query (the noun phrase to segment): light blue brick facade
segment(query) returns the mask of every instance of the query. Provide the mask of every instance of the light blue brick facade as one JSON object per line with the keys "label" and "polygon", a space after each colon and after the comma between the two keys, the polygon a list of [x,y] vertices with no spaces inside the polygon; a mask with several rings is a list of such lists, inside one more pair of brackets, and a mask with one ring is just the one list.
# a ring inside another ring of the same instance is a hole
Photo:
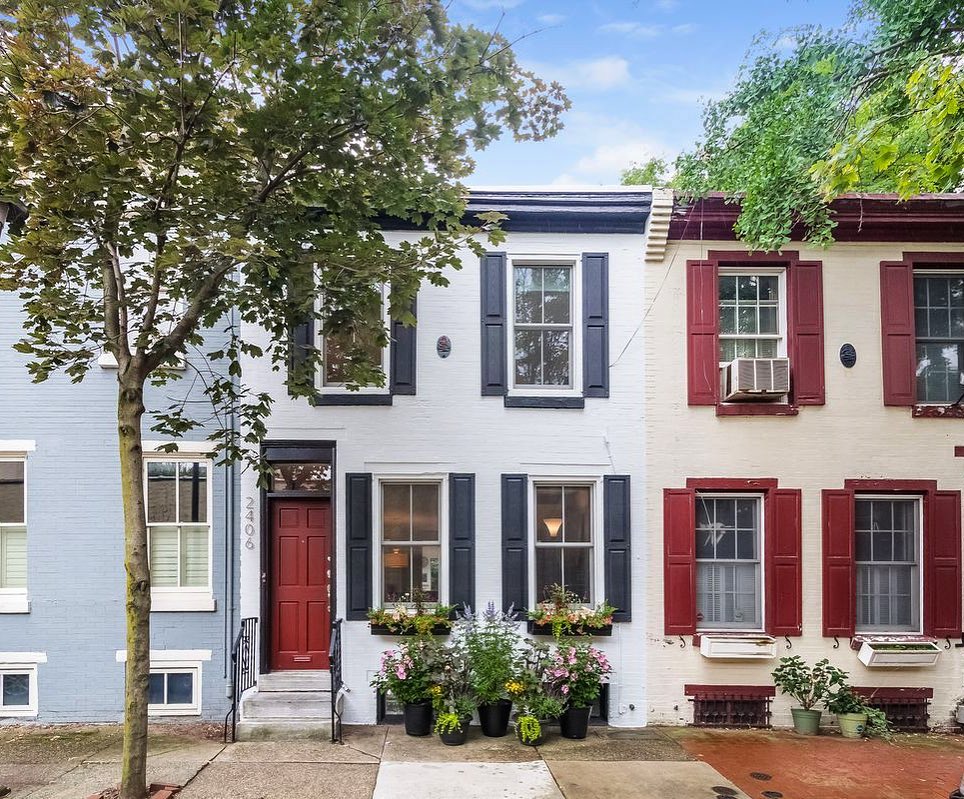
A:
{"label": "light blue brick facade", "polygon": [[[123,533],[115,418],[116,370],[95,366],[81,384],[75,385],[60,374],[41,384],[32,384],[25,366],[27,358],[10,349],[20,334],[22,316],[16,295],[0,292],[0,440],[33,440],[37,448],[27,456],[28,590],[30,609],[26,614],[0,613],[0,652],[43,652],[47,661],[38,665],[39,722],[114,721],[122,718],[124,666],[116,660],[116,651],[125,649]],[[235,472],[215,467],[211,476],[212,506],[212,589],[217,608],[212,612],[152,612],[152,650],[211,650],[211,660],[202,663],[202,718],[221,719],[229,706],[226,694],[230,639],[237,625],[229,620],[237,604],[235,587],[228,584],[238,572],[226,567],[235,550],[228,546],[230,502],[237,498]],[[147,408],[164,408],[187,386],[188,380],[148,391]],[[145,416],[145,438],[159,438]],[[194,433],[194,440],[203,440],[204,433]]]}

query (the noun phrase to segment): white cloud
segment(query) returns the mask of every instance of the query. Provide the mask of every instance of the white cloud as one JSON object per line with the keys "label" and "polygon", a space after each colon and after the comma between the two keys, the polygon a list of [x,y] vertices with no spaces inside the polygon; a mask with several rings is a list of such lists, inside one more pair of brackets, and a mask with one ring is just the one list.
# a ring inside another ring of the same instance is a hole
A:
{"label": "white cloud", "polygon": [[671,27],[661,24],[646,24],[630,21],[606,23],[598,27],[597,32],[604,34],[622,35],[636,38],[651,39],[667,34],[683,35],[691,33],[696,30],[696,25],[689,23],[679,24]]}
{"label": "white cloud", "polygon": [[529,63],[525,65],[538,74],[548,79],[558,80],[566,89],[582,89],[602,91],[608,91],[626,86],[633,81],[629,63],[624,57],[612,55],[590,60],[572,61],[562,64]]}
{"label": "white cloud", "polygon": [[525,0],[462,0],[465,4],[474,9],[483,10],[494,8],[501,8],[506,9],[513,8],[522,4]]}
{"label": "white cloud", "polygon": [[668,12],[676,9],[680,4],[679,0],[657,0],[655,5],[659,10]]}
{"label": "white cloud", "polygon": [[725,95],[725,89],[707,89],[703,88],[691,89],[669,86],[663,90],[656,93],[654,98],[666,102],[683,105],[702,105],[708,101],[717,101]]}
{"label": "white cloud", "polygon": [[683,35],[693,33],[696,29],[696,25],[691,23],[685,23],[683,24],[676,25],[671,28],[671,32],[675,34],[679,34]]}
{"label": "white cloud", "polygon": [[560,24],[566,20],[566,15],[551,13],[549,14],[544,14],[537,17],[537,21],[546,25],[556,25]]}

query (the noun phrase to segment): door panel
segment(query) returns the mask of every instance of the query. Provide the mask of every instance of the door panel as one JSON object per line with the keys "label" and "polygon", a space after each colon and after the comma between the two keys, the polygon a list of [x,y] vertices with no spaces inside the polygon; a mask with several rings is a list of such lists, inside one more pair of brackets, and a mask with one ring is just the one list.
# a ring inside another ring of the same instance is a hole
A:
{"label": "door panel", "polygon": [[272,669],[325,669],[329,667],[328,650],[330,638],[330,601],[329,597],[331,540],[330,500],[277,500],[273,503],[271,517],[271,642],[270,665]]}

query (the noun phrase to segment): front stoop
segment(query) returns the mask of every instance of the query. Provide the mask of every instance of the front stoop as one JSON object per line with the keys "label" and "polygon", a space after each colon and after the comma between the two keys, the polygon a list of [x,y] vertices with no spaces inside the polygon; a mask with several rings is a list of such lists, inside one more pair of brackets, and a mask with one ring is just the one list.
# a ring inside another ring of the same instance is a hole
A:
{"label": "front stoop", "polygon": [[259,676],[256,689],[241,700],[240,717],[237,727],[237,740],[245,741],[262,740],[327,739],[331,734],[330,674],[325,671],[282,671]]}

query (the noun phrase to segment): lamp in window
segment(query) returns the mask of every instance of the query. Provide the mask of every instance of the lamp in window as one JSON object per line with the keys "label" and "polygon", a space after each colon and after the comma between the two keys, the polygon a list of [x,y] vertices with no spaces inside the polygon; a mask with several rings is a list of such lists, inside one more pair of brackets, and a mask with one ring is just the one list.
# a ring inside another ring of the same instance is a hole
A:
{"label": "lamp in window", "polygon": [[548,531],[550,538],[557,538],[563,523],[562,518],[553,517],[543,519],[543,523]]}
{"label": "lamp in window", "polygon": [[407,568],[408,564],[408,552],[403,552],[400,548],[396,547],[384,555],[384,565],[388,568],[394,569]]}

